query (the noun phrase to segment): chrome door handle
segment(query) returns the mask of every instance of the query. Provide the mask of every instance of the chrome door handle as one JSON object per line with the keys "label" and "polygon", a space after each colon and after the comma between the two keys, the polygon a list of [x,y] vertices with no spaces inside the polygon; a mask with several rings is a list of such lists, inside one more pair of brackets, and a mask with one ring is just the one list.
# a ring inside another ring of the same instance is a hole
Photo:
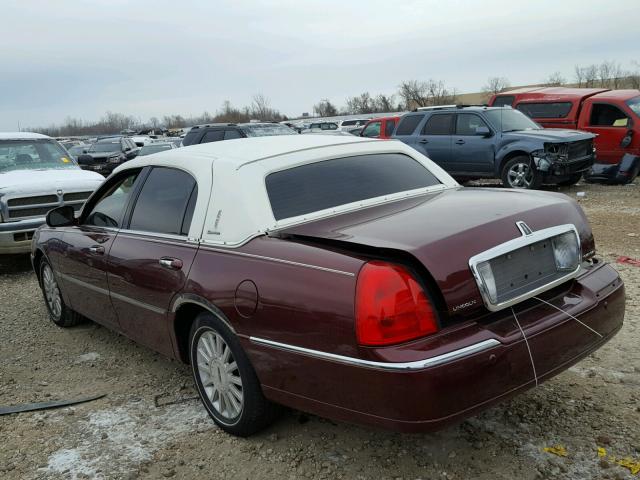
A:
{"label": "chrome door handle", "polygon": [[89,248],[89,252],[93,254],[96,254],[101,255],[105,253],[105,251],[104,247],[98,245],[94,245],[90,247]]}
{"label": "chrome door handle", "polygon": [[169,269],[178,270],[182,268],[183,264],[182,260],[176,258],[164,257],[160,259],[159,260],[159,264],[164,267]]}
{"label": "chrome door handle", "polygon": [[428,139],[421,139],[420,138],[419,143],[424,144],[428,143]]}
{"label": "chrome door handle", "polygon": [[460,139],[455,142],[455,143],[459,145],[465,144],[465,141],[461,139]]}

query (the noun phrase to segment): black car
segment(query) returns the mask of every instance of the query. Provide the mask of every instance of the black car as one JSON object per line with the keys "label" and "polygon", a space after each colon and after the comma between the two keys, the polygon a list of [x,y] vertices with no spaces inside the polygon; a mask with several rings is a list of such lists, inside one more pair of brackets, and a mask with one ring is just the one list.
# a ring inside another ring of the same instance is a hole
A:
{"label": "black car", "polygon": [[125,137],[108,137],[100,139],[86,150],[85,154],[79,156],[77,160],[82,169],[95,171],[107,176],[118,166],[126,161],[135,158],[141,149],[134,143],[132,139]]}
{"label": "black car", "polygon": [[183,146],[240,138],[265,136],[288,135],[293,135],[297,134],[294,130],[284,125],[278,123],[256,122],[250,123],[221,123],[193,126],[181,142]]}

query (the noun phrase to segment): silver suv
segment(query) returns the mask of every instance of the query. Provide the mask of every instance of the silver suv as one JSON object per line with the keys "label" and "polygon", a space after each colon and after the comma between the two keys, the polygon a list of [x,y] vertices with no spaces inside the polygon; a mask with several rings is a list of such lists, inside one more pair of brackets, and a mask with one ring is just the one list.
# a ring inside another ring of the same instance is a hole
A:
{"label": "silver suv", "polygon": [[33,133],[17,132],[19,133],[0,133],[0,254],[21,253],[29,253],[34,231],[45,222],[45,217],[48,211],[62,205],[71,205],[78,211],[85,201],[104,179],[100,174],[82,170],[64,148],[53,139],[47,136]]}

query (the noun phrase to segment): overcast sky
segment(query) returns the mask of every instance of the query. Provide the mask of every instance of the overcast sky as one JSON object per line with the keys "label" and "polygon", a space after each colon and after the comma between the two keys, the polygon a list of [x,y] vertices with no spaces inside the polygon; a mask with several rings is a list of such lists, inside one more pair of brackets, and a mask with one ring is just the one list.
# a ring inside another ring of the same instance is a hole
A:
{"label": "overcast sky", "polygon": [[145,120],[152,116],[214,112],[226,98],[237,106],[247,105],[253,93],[264,93],[275,108],[290,116],[312,111],[312,105],[325,96],[341,106],[346,97],[364,92],[393,94],[402,80],[435,78],[462,92],[479,91],[489,76],[506,76],[513,85],[539,82],[556,70],[572,80],[574,65],[613,60],[630,69],[640,58],[640,0],[590,1],[454,1],[326,0],[228,1],[152,0],[56,1],[2,0],[0,19],[0,130],[14,130],[19,126],[44,126],[60,122],[68,116],[95,121],[108,110],[135,116]]}

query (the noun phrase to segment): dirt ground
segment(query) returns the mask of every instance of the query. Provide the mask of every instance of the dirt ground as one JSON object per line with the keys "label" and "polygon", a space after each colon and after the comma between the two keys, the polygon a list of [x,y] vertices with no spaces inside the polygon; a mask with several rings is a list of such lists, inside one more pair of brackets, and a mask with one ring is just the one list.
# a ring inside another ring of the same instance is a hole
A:
{"label": "dirt ground", "polygon": [[40,412],[0,416],[0,479],[98,478],[119,479],[147,478],[268,479],[327,478],[362,479],[615,479],[640,478],[640,433],[640,267],[615,262],[620,255],[640,259],[640,180],[629,186],[579,185],[561,190],[581,202],[593,227],[599,256],[614,264],[625,280],[627,291],[627,313],[622,331],[604,347],[574,367],[530,391],[451,428],[429,435],[405,435],[340,424],[290,410],[269,430],[246,440],[226,436],[209,420],[194,393],[189,370],[91,322],[68,330],[57,328],[47,318],[44,303],[26,257],[0,259],[0,408],[1,406],[105,394],[104,398],[77,406]]}

